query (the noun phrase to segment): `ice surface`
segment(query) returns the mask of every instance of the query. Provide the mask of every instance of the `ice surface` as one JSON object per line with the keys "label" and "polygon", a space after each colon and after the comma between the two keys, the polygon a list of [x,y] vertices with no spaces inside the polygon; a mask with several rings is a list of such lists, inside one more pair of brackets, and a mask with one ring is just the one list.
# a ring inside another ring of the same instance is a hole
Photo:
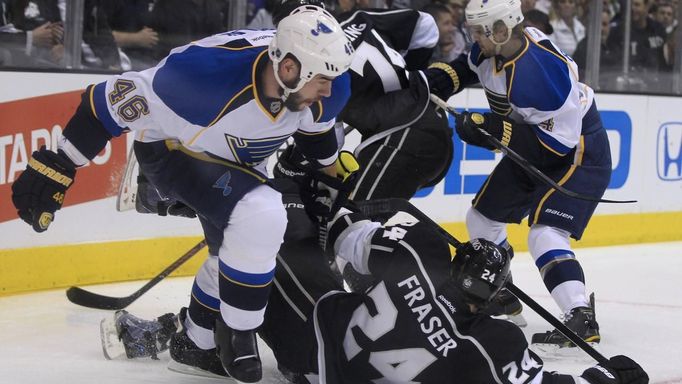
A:
{"label": "ice surface", "polygon": [[[682,383],[682,242],[581,249],[575,250],[586,274],[588,289],[596,293],[596,309],[603,340],[598,349],[605,355],[626,354],[641,363],[649,373],[652,384]],[[0,298],[0,384],[43,384],[198,383],[215,383],[227,381],[194,377],[167,371],[168,352],[160,354],[160,362],[149,359],[118,361],[105,360],[102,354],[99,335],[99,322],[111,312],[79,307],[69,303],[62,289]],[[127,309],[139,317],[152,318],[167,312],[176,312],[182,305],[187,305],[192,278],[171,278],[164,281],[141,297]],[[514,283],[553,313],[557,313],[557,308],[544,288],[536,268],[527,253],[520,253],[514,258],[513,267]],[[577,353],[573,357],[545,362],[547,369],[577,374],[594,363],[585,354]],[[94,292],[125,297],[141,286],[144,281],[87,287]],[[277,370],[271,352],[263,344],[261,350],[265,366],[263,383],[286,383]],[[549,330],[550,326],[526,307],[524,314],[529,324],[524,330],[529,339],[532,333]]]}

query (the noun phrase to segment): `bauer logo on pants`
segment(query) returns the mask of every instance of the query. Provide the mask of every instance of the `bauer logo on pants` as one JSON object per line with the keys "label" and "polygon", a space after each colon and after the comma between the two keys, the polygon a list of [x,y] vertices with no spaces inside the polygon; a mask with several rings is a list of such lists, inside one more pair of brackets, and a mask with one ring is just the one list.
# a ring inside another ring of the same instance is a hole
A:
{"label": "bauer logo on pants", "polygon": [[658,176],[661,180],[668,181],[682,180],[682,123],[678,122],[670,122],[660,125],[657,138],[657,172]]}

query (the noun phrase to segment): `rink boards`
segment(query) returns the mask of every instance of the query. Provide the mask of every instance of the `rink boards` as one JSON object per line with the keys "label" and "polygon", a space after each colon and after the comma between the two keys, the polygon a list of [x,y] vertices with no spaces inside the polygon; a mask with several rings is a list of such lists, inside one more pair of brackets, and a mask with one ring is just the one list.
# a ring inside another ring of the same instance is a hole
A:
{"label": "rink boards", "polygon": [[[53,146],[80,99],[80,92],[88,84],[106,79],[103,75],[0,72],[0,184],[0,232],[3,240],[0,244],[0,294],[99,282],[140,279],[154,275],[201,239],[201,228],[196,220],[159,217],[115,210],[115,199],[132,137],[117,138],[88,166],[79,170],[74,187],[67,193],[65,205],[47,233],[37,234],[17,218],[10,199],[11,184],[24,168],[31,152],[42,145]],[[597,94],[597,105],[609,135],[614,168],[611,182],[604,197],[611,199],[637,199],[636,204],[601,204],[581,241],[575,246],[590,246],[682,240],[682,112],[679,98],[673,97],[607,94]],[[467,237],[462,221],[473,196],[501,156],[465,144],[455,137],[455,156],[446,178],[434,188],[422,191],[412,202],[460,238]],[[457,108],[486,109],[487,103],[481,89],[471,89],[456,95],[449,103]],[[510,239],[518,250],[525,249],[526,225],[509,227]],[[200,254],[179,271],[180,275],[192,273],[204,257]],[[349,136],[348,146],[357,142],[357,137]]]}

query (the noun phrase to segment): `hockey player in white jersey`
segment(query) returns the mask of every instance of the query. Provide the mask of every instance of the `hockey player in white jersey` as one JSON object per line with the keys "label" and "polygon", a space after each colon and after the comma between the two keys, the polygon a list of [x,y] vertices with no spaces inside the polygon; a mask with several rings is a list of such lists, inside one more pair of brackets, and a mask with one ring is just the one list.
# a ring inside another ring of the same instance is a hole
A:
{"label": "hockey player in white jersey", "polygon": [[279,23],[277,31],[236,30],[213,36],[175,49],[155,67],[141,72],[128,72],[87,88],[80,105],[65,128],[57,153],[44,148],[33,153],[26,170],[12,185],[12,198],[20,217],[40,233],[48,228],[74,180],[76,168],[85,164],[104,148],[109,139],[132,130],[136,136],[134,147],[141,171],[163,194],[183,203],[198,214],[209,248],[209,256],[196,275],[187,317],[183,320],[186,332],[173,336],[170,345],[173,359],[179,363],[193,366],[218,353],[222,367],[229,375],[242,382],[257,382],[263,376],[254,331],[262,322],[274,272],[276,254],[282,241],[286,225],[286,216],[279,193],[269,185],[265,174],[266,160],[284,141],[293,136],[303,154],[317,167],[332,173],[337,155],[337,143],[333,127],[334,119],[349,97],[349,80],[345,73],[353,57],[353,47],[331,15],[319,7],[300,7]]}
{"label": "hockey player in white jersey", "polygon": [[[563,53],[541,32],[534,28],[523,28],[520,0],[471,0],[465,10],[469,32],[474,42],[470,54],[448,63],[440,63],[440,68],[451,76],[439,86],[444,99],[471,84],[480,83],[483,87],[492,111],[484,114],[464,112],[456,120],[456,129],[461,139],[472,145],[495,149],[478,129],[483,129],[521,155],[564,187],[598,198],[602,196],[610,180],[611,160],[608,138],[595,104],[593,90],[579,82],[577,66],[571,58]],[[530,227],[528,246],[546,286],[565,317],[566,325],[587,341],[599,343],[600,336],[592,299],[587,296],[583,271],[570,246],[569,237],[580,239],[586,226],[596,207],[596,203],[575,199],[562,195],[531,176],[508,158],[503,158],[473,199],[473,205],[467,213],[466,222],[470,237],[482,237],[498,244],[507,244],[506,223],[519,223],[526,216]],[[555,330],[533,336],[532,342],[546,349],[573,345]]]}

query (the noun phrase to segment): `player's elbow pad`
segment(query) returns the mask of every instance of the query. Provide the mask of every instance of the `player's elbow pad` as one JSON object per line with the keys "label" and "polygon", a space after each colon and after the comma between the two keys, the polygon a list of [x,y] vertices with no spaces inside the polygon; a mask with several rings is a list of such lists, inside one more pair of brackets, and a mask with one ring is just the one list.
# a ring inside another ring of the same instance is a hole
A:
{"label": "player's elbow pad", "polygon": [[92,111],[88,97],[88,91],[83,94],[81,102],[76,111],[64,128],[63,135],[82,154],[89,160],[95,157],[106,145],[112,136],[103,125],[96,117]]}

